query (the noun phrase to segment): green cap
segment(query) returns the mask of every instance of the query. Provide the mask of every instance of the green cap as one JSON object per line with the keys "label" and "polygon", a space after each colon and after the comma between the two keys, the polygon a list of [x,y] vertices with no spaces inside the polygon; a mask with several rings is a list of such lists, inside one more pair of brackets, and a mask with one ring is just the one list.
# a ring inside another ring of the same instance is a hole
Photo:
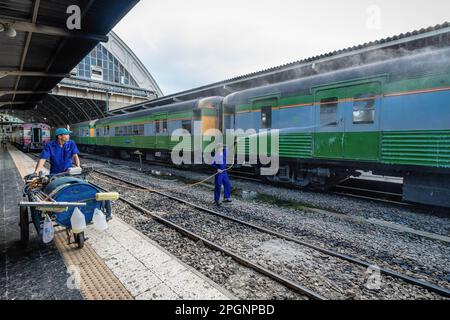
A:
{"label": "green cap", "polygon": [[69,134],[73,133],[65,128],[58,128],[55,133],[55,137],[56,136],[67,134]]}

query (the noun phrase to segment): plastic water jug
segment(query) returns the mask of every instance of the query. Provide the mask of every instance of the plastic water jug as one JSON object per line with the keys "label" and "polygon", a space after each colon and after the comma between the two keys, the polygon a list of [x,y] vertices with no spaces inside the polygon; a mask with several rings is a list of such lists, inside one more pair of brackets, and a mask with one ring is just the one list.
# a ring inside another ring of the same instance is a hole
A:
{"label": "plastic water jug", "polygon": [[46,213],[43,227],[43,241],[44,243],[48,243],[52,241],[54,237],[54,230],[53,223],[49,216]]}
{"label": "plastic water jug", "polygon": [[108,228],[108,224],[106,218],[106,217],[102,211],[97,208],[94,211],[93,219],[94,227],[95,229],[99,231],[103,231],[107,229]]}
{"label": "plastic water jug", "polygon": [[75,233],[75,234],[83,232],[86,228],[86,222],[84,214],[82,213],[78,207],[75,207],[75,208],[71,217],[70,222],[71,220],[72,232]]}

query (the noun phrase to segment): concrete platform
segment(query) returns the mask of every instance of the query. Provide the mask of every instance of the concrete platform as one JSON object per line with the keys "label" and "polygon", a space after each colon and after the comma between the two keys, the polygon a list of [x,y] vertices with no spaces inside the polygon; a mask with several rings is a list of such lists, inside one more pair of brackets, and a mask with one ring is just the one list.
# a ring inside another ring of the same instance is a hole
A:
{"label": "concrete platform", "polygon": [[66,284],[68,276],[66,267],[62,258],[54,244],[46,245],[42,244],[37,238],[35,231],[31,228],[30,247],[25,250],[20,246],[19,217],[18,204],[21,198],[22,179],[10,155],[5,150],[0,150],[0,267],[0,299],[14,300],[21,299],[73,299],[77,300],[82,298],[80,291],[75,289],[69,289]]}
{"label": "concrete platform", "polygon": [[[186,265],[142,234],[115,216],[110,222],[108,230],[100,233],[89,225],[86,231],[87,240],[85,248],[81,250],[66,248],[61,240],[56,241],[57,245],[48,246],[46,250],[59,264],[59,269],[52,271],[61,277],[61,282],[51,283],[51,287],[67,287],[66,282],[68,276],[63,260],[68,264],[76,260],[81,274],[81,291],[74,292],[67,289],[62,291],[72,294],[76,298],[83,298],[102,297],[102,295],[87,295],[88,290],[95,290],[92,285],[86,288],[96,276],[92,274],[84,274],[92,272],[83,266],[96,264],[82,259],[95,259],[99,260],[106,272],[112,274],[117,281],[117,286],[123,286],[128,292],[131,299],[151,300],[155,299],[172,300],[184,299],[189,300],[218,300],[235,299],[231,294],[192,268]],[[9,147],[9,155],[3,152],[0,162],[0,166],[8,166],[11,170],[2,170],[1,190],[6,190],[10,184],[14,183],[17,189],[21,187],[21,177],[33,171],[36,161],[14,148]],[[8,216],[15,216],[18,220],[17,205],[20,194],[16,198],[9,196],[9,202],[2,208],[3,212],[8,212]],[[20,287],[20,282],[10,281],[9,269],[1,270],[1,281],[9,282],[7,288]],[[7,238],[15,237],[17,242],[19,235],[19,226],[11,224]],[[83,256],[69,257],[82,250],[91,250],[90,254]],[[32,297],[27,296],[19,290],[16,297],[27,299]],[[16,172],[14,176],[3,177],[10,171]],[[33,247],[39,243],[39,239],[32,239]],[[41,263],[45,269],[47,259],[43,259]],[[10,295],[2,295],[2,299],[11,299]],[[4,284],[0,281],[1,289]],[[110,288],[111,292],[117,288]],[[11,252],[17,251],[13,248]]]}

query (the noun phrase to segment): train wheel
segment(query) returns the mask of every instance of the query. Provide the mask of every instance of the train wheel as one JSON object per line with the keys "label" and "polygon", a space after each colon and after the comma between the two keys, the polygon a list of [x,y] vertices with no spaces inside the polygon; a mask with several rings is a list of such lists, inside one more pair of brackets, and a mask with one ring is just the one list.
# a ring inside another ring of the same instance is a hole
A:
{"label": "train wheel", "polygon": [[28,245],[29,239],[29,218],[28,207],[20,207],[20,224],[19,222],[20,228],[21,244],[26,247]]}
{"label": "train wheel", "polygon": [[78,234],[73,235],[75,236],[75,241],[77,244],[79,249],[83,248],[84,246],[85,237],[84,236],[84,232],[82,232]]}

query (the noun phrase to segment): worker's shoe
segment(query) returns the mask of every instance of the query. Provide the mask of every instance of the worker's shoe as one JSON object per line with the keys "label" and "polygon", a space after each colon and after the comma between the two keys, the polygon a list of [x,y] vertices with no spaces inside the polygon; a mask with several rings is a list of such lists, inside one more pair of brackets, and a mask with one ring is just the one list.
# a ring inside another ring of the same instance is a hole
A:
{"label": "worker's shoe", "polygon": [[215,205],[219,207],[221,206],[221,203],[219,201],[215,201]]}
{"label": "worker's shoe", "polygon": [[230,199],[224,199],[224,201],[222,202],[227,203],[232,203],[232,200]]}

